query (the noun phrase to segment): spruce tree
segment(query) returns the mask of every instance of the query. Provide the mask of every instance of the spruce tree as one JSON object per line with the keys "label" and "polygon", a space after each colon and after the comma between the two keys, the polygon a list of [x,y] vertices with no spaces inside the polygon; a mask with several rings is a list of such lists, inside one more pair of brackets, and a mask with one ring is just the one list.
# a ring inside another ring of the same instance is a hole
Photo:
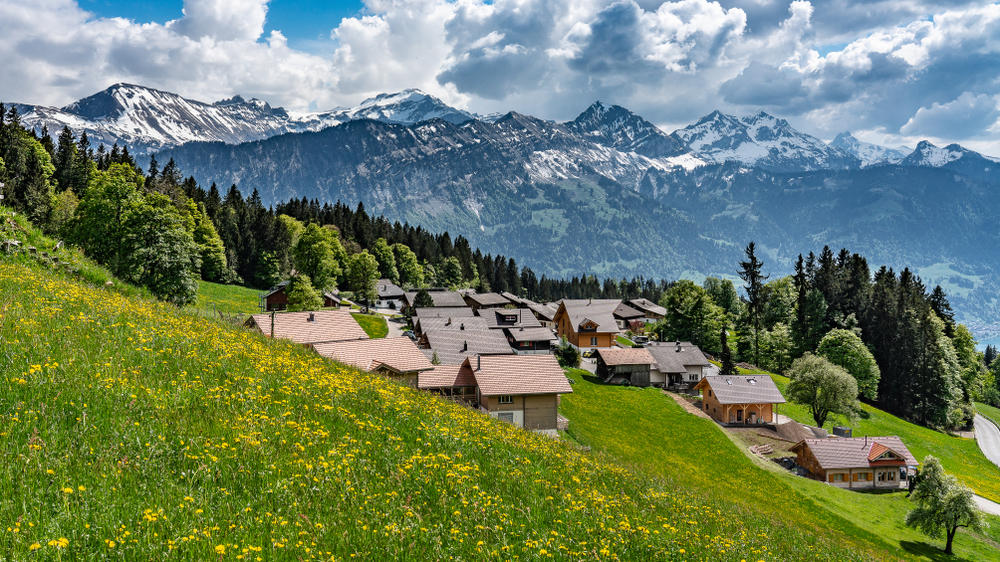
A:
{"label": "spruce tree", "polygon": [[728,344],[728,337],[726,327],[723,327],[720,331],[721,350],[720,359],[722,364],[720,374],[723,376],[734,376],[738,375],[738,370],[732,358],[732,354]]}
{"label": "spruce tree", "polygon": [[755,364],[759,362],[759,354],[760,332],[763,327],[763,319],[766,302],[766,296],[764,288],[764,283],[768,277],[762,273],[763,262],[757,258],[755,242],[751,241],[745,249],[746,260],[740,262],[739,276],[745,283],[744,287],[746,294],[747,314],[749,322],[753,332],[754,343],[752,352]]}

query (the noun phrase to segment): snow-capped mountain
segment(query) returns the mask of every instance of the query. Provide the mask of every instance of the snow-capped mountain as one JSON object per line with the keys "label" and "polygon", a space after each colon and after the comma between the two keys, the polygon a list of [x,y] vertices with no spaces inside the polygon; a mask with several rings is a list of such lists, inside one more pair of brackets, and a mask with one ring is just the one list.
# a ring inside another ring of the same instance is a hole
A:
{"label": "snow-capped mountain", "polygon": [[919,143],[914,151],[903,159],[901,163],[905,165],[931,167],[942,167],[965,157],[974,157],[983,158],[979,153],[969,150],[957,144],[951,144],[944,147],[938,147],[926,140]]}
{"label": "snow-capped mountain", "polygon": [[133,152],[139,154],[156,151],[190,142],[217,141],[230,144],[263,139],[286,133],[312,131],[358,119],[368,119],[405,124],[436,118],[458,123],[473,118],[472,114],[450,107],[438,99],[415,89],[392,94],[382,94],[364,101],[356,107],[339,108],[323,112],[291,115],[281,107],[272,107],[265,101],[238,96],[213,103],[207,103],[188,99],[174,93],[128,84],[115,84],[105,90],[60,108],[16,104],[26,126],[40,129],[44,124],[54,135],[66,124],[78,135],[85,131],[93,144],[126,144]]}
{"label": "snow-capped mountain", "polygon": [[654,158],[678,155],[687,152],[684,142],[675,136],[666,133],[640,116],[618,105],[607,106],[598,101],[589,107],[575,119],[564,125],[589,140],[626,152],[633,152]]}
{"label": "snow-capped mountain", "polygon": [[687,145],[692,154],[703,160],[716,163],[737,162],[774,171],[803,171],[859,167],[859,161],[856,157],[839,149],[828,145],[818,138],[798,131],[790,126],[786,120],[774,117],[762,111],[752,115],[738,117],[715,111],[689,126],[678,130],[672,134]]}
{"label": "snow-capped mountain", "polygon": [[897,163],[905,158],[906,154],[904,151],[858,140],[848,130],[839,134],[831,141],[830,146],[853,155],[859,159],[863,167],[880,164]]}

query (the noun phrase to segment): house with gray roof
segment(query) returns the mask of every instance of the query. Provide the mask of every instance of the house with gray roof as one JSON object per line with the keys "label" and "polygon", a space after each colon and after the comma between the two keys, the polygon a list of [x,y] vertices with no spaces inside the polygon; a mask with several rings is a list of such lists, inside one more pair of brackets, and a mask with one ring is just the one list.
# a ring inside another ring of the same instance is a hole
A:
{"label": "house with gray roof", "polygon": [[769,375],[745,375],[731,376],[711,375],[701,379],[694,388],[701,391],[703,411],[718,422],[724,424],[770,424],[775,422],[775,406],[786,401]]}
{"label": "house with gray roof", "polygon": [[426,341],[428,348],[423,350],[426,356],[432,359],[436,356],[438,364],[461,364],[465,358],[480,355],[513,355],[514,353],[502,331],[498,330],[439,330],[426,331],[422,336]]}
{"label": "house with gray roof", "polygon": [[464,294],[465,303],[476,311],[483,308],[492,308],[508,306],[513,303],[501,294],[491,292],[485,293],[473,293]]}
{"label": "house with gray roof", "polygon": [[375,308],[380,308],[394,310],[402,310],[405,304],[404,300],[405,292],[398,285],[387,279],[379,279],[376,283],[377,298],[375,304]]}
{"label": "house with gray roof", "polygon": [[616,299],[561,299],[554,317],[558,337],[565,338],[572,345],[582,350],[588,350],[611,347],[615,343],[615,338],[619,332],[619,327],[613,315],[621,301]]}
{"label": "house with gray roof", "polygon": [[699,348],[690,342],[648,342],[645,346],[653,357],[654,361],[650,373],[650,384],[677,389],[692,389],[705,376],[711,371],[711,364]]}
{"label": "house with gray roof", "polygon": [[631,307],[640,311],[643,313],[647,322],[655,322],[664,318],[667,312],[666,308],[663,307],[646,298],[629,299],[628,303]]}
{"label": "house with gray roof", "polygon": [[790,449],[797,454],[797,464],[806,470],[810,477],[838,487],[849,488],[893,488],[906,487],[909,477],[913,474],[919,463],[898,436],[870,437],[804,439]]}

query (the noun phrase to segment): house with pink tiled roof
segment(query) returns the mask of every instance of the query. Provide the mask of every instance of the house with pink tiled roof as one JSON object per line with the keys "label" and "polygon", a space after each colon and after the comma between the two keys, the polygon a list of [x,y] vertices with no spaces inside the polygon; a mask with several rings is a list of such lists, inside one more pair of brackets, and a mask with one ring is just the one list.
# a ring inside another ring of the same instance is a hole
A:
{"label": "house with pink tiled roof", "polygon": [[480,410],[491,416],[530,430],[554,434],[558,426],[558,407],[560,395],[572,392],[569,382],[554,356],[550,355],[488,355],[467,358],[462,366],[471,370],[477,386],[477,400]]}

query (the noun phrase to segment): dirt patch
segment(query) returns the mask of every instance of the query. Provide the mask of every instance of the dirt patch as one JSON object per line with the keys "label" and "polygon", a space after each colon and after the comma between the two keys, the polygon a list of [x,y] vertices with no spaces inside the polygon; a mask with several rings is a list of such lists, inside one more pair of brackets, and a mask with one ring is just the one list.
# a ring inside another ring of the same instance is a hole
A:
{"label": "dirt patch", "polygon": [[701,409],[688,399],[678,394],[664,390],[663,392],[672,398],[684,409],[689,413],[707,419],[712,419],[707,415]]}

